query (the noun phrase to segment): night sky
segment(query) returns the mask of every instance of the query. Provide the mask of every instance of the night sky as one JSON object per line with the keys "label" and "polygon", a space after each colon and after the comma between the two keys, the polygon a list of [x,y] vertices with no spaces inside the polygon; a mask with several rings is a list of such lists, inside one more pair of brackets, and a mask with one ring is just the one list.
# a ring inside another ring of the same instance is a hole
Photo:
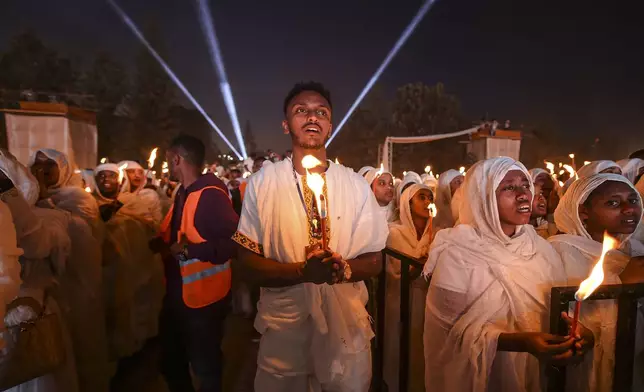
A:
{"label": "night sky", "polygon": [[[641,20],[642,8],[637,1],[610,1],[439,0],[380,79],[388,94],[404,83],[420,81],[430,84],[441,82],[461,100],[466,115],[474,121],[486,113],[500,120],[510,119],[516,124],[546,124],[559,131],[569,151],[591,145],[598,136],[611,158],[619,158],[636,148],[644,148],[644,24]],[[317,80],[326,84],[332,94],[337,124],[422,3],[417,0],[374,1],[360,0],[333,0],[320,2],[219,0],[210,2],[241,124],[250,119],[260,147],[284,151],[290,142],[280,131],[283,97],[297,80]],[[50,46],[74,58],[89,61],[98,50],[105,50],[129,65],[142,47],[107,4],[96,0],[40,1],[4,1],[0,21],[0,50],[5,49],[12,35],[31,28]],[[139,25],[152,18],[162,30],[168,62],[230,139],[234,138],[192,1],[172,0],[127,0],[119,3]]]}

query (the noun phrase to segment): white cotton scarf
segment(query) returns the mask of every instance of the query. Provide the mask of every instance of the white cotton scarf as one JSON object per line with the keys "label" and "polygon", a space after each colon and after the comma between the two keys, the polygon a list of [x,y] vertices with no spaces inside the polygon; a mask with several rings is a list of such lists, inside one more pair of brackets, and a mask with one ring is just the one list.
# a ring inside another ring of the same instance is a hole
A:
{"label": "white cotton scarf", "polygon": [[636,180],[640,170],[644,167],[644,160],[636,158],[631,159],[626,159],[618,161],[617,164],[621,167],[623,175],[628,179],[631,183],[636,184]]}
{"label": "white cotton scarf", "polygon": [[423,234],[420,240],[418,240],[415,226],[414,225],[410,205],[411,198],[422,189],[429,189],[429,187],[419,184],[415,184],[408,187],[402,194],[401,198],[400,217],[400,221],[390,224],[389,226],[390,234],[389,232],[388,246],[414,257],[419,257],[422,255],[426,255],[429,247],[430,239],[428,234],[429,226],[429,221],[428,221]]}
{"label": "white cotton scarf", "polygon": [[[531,225],[518,226],[514,237],[508,237],[501,228],[495,191],[504,177],[510,170],[520,170],[529,178],[529,174],[522,164],[506,156],[478,162],[468,172],[465,182],[461,187],[464,200],[469,202],[460,204],[460,225],[438,232],[431,246],[429,256],[423,274],[428,277],[444,263],[451,264],[456,257],[473,277],[491,276],[489,284],[477,278],[469,283],[467,297],[471,300],[465,313],[457,319],[448,334],[447,341],[429,343],[426,336],[425,356],[427,373],[426,381],[436,377],[444,379],[448,385],[438,386],[436,390],[480,391],[495,390],[489,383],[490,378],[499,378],[499,374],[491,374],[494,363],[498,362],[495,372],[504,366],[503,385],[513,391],[539,391],[540,387],[534,379],[539,373],[538,360],[526,353],[496,352],[498,335],[503,332],[519,332],[542,331],[546,328],[549,303],[549,290],[553,283],[561,281],[563,276],[560,260],[547,242],[538,236]],[[436,317],[427,306],[425,320]],[[438,370],[452,376],[431,375]],[[431,285],[442,285],[432,281]]]}
{"label": "white cotton scarf", "polygon": [[[262,333],[268,328],[279,331],[285,331],[300,324],[310,316],[316,327],[313,340],[314,366],[316,378],[323,384],[342,381],[346,357],[368,349],[373,334],[365,307],[367,296],[364,283],[325,285],[303,284],[281,289],[263,289],[255,327]],[[285,263],[305,262],[305,248],[308,244],[308,230],[306,217],[298,193],[291,159],[265,166],[250,179],[247,191],[247,198],[253,193],[257,195],[257,208],[263,232],[258,234],[264,249],[264,256]],[[385,247],[388,230],[386,224],[381,218],[377,203],[365,181],[352,170],[329,161],[326,179],[328,194],[328,212],[331,234],[328,246],[348,260],[364,253],[379,251]],[[350,385],[351,380],[343,380]]]}
{"label": "white cotton scarf", "polygon": [[32,156],[30,166],[33,166],[37,153],[41,152],[50,159],[56,162],[59,170],[59,178],[56,184],[48,189],[49,194],[52,201],[56,207],[65,210],[81,217],[87,221],[98,233],[101,230],[97,227],[100,218],[98,206],[94,198],[82,188],[82,179],[79,174],[75,173],[75,166],[64,153],[51,149],[40,149]]}
{"label": "white cotton scarf", "polygon": [[585,165],[578,170],[577,174],[580,179],[583,178],[598,174],[605,170],[616,167],[619,168],[619,166],[616,162],[608,160],[597,160],[599,161],[594,161],[587,165]]}
{"label": "white cotton scarf", "polygon": [[[603,245],[593,239],[584,227],[579,214],[579,206],[585,202],[595,189],[607,181],[623,182],[633,188],[632,184],[623,176],[615,174],[598,174],[576,180],[562,198],[555,212],[555,221],[559,229],[563,234],[550,237],[549,240],[561,255],[569,285],[577,285],[588,276],[601,255]],[[614,367],[615,330],[617,317],[617,307],[615,301],[597,301],[583,304],[580,321],[594,332],[596,342],[593,355],[589,355],[581,366],[573,370],[568,382],[569,390],[584,392],[599,392],[612,390]],[[604,269],[605,273],[604,284],[620,284],[619,275],[630,261],[631,235],[619,237],[621,244],[619,250],[609,252],[605,259]]]}
{"label": "white cotton scarf", "polygon": [[121,187],[121,194],[131,193],[138,193],[145,188],[145,181],[136,189],[132,192],[131,189],[131,184],[128,176],[125,172],[125,170],[129,170],[138,169],[144,170],[144,168],[138,163],[134,161],[122,161],[117,164],[117,167],[121,167],[126,166],[123,168],[124,172],[123,183]]}
{"label": "white cotton scarf", "polygon": [[[393,174],[387,171],[380,172],[380,169],[376,169],[370,166],[361,168],[358,174],[362,175],[365,179],[371,188],[373,183],[380,175],[387,174],[391,175],[393,179]],[[391,222],[394,218],[394,203],[390,202],[387,206],[380,206],[380,212],[387,222]]]}
{"label": "white cotton scarf", "polygon": [[440,174],[436,191],[436,202],[437,214],[434,220],[433,224],[436,229],[434,230],[439,230],[443,228],[449,228],[454,226],[455,222],[452,212],[451,204],[452,200],[451,186],[450,185],[452,180],[462,175],[458,170],[451,169]]}

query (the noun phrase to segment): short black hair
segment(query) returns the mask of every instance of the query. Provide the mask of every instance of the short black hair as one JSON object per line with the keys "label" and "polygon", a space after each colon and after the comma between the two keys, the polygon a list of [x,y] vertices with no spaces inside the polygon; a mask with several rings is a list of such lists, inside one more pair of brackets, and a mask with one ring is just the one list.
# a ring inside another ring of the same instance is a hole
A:
{"label": "short black hair", "polygon": [[296,96],[305,91],[312,91],[317,93],[327,100],[331,109],[332,109],[332,105],[330,93],[321,83],[313,81],[307,82],[300,82],[296,84],[289,92],[284,100],[283,109],[285,116],[287,113],[288,107],[290,103]]}
{"label": "short black hair", "polygon": [[644,149],[640,149],[630,154],[629,159],[636,159],[634,158],[644,159]]}
{"label": "short black hair", "polygon": [[193,136],[182,134],[173,139],[169,147],[172,150],[176,150],[179,155],[189,163],[200,168],[204,165],[205,159],[205,146],[201,140]]}

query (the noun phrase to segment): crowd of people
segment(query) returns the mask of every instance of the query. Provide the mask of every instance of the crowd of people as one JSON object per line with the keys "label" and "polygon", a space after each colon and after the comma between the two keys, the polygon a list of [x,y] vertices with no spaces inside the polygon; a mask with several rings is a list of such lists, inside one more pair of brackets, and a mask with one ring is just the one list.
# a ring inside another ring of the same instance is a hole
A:
{"label": "crowd of people", "polygon": [[[605,284],[644,282],[644,228],[641,224],[644,187],[644,153],[618,162],[598,161],[585,165],[563,186],[546,169],[530,169],[507,156],[481,160],[467,170],[449,170],[437,176],[407,172],[401,180],[382,168],[366,166],[356,172],[328,159],[324,145],[332,130],[332,97],[320,83],[297,83],[284,100],[283,131],[291,137],[293,148],[282,157],[272,152],[256,155],[234,167],[206,166],[204,143],[191,136],[177,136],[168,147],[165,157],[169,174],[158,182],[137,161],[108,162],[80,171],[67,154],[48,149],[37,150],[26,166],[5,150],[0,150],[0,322],[2,329],[0,369],[12,360],[22,325],[55,314],[64,358],[48,373],[11,385],[16,392],[107,392],[121,360],[139,352],[150,339],[159,338],[161,349],[160,369],[171,392],[195,391],[195,381],[203,392],[222,391],[224,322],[233,304],[254,317],[259,339],[255,391],[312,391],[367,392],[371,383],[372,319],[366,307],[370,299],[367,285],[386,269],[385,327],[385,379],[390,391],[398,391],[399,357],[401,261],[393,257],[381,260],[381,249],[388,247],[423,262],[424,268],[411,269],[410,391],[541,391],[547,384],[543,365],[570,366],[567,391],[611,391],[614,371],[617,306],[613,300],[585,303],[576,329],[563,336],[548,332],[550,289],[555,286],[575,286],[588,277],[602,251],[605,232],[620,243],[605,259]],[[633,391],[644,390],[641,372],[635,372]],[[41,311],[16,300],[29,297],[39,304]],[[324,180],[318,191],[309,183],[314,175]],[[572,319],[564,312],[561,319],[572,326]],[[232,301],[240,291],[244,300]],[[644,352],[638,339],[637,352]]]}

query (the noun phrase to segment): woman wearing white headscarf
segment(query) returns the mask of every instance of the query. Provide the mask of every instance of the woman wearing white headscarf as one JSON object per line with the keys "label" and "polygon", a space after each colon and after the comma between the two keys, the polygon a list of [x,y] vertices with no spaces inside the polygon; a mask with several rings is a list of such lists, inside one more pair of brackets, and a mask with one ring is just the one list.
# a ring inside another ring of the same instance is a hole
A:
{"label": "woman wearing white headscarf", "polygon": [[[389,225],[390,231],[386,246],[415,258],[425,260],[427,255],[431,238],[428,206],[434,200],[429,187],[421,184],[411,184],[402,194],[400,204],[400,221]],[[387,270],[385,328],[386,333],[385,346],[385,379],[391,392],[398,391],[399,359],[399,335],[401,275],[401,261],[388,256],[386,263]],[[410,391],[424,391],[423,375],[424,371],[424,363],[421,350],[423,329],[424,311],[424,304],[428,285],[424,279],[420,278],[413,281],[410,288],[411,317],[410,356]]]}
{"label": "woman wearing white headscarf", "polygon": [[637,158],[631,159],[624,159],[617,162],[621,169],[624,176],[633,184],[637,184],[637,183],[644,173],[644,160]]}
{"label": "woman wearing white headscarf", "polygon": [[51,149],[40,149],[32,157],[30,163],[31,172],[36,178],[41,189],[41,199],[38,204],[43,207],[50,208],[58,208],[69,212],[84,219],[91,227],[93,233],[99,242],[102,242],[103,230],[97,205],[92,195],[82,188],[82,177],[76,171],[75,165],[64,153]]}
{"label": "woman wearing white headscarf", "polygon": [[[71,243],[67,230],[69,223],[69,213],[56,210],[38,208],[34,206],[38,199],[39,189],[35,178],[8,151],[0,149],[0,178],[4,176],[12,186],[0,196],[13,213],[13,223],[19,246],[25,251],[20,258],[22,283],[19,296],[32,298],[45,308],[47,312],[57,314],[62,330],[67,359],[64,365],[54,372],[29,381],[9,390],[11,391],[36,392],[69,391],[76,391],[78,387],[72,340],[66,325],[66,318],[59,306],[62,295],[57,289],[57,282],[64,284]],[[8,317],[14,325],[36,318],[35,310],[30,308],[26,309],[19,307],[10,313]],[[2,228],[3,237],[6,231]]]}
{"label": "woman wearing white headscarf", "polygon": [[599,161],[594,161],[589,164],[585,165],[577,171],[576,177],[572,177],[568,179],[560,190],[560,195],[563,196],[567,191],[573,182],[577,179],[579,179],[592,176],[593,175],[601,173],[607,173],[622,174],[622,171],[620,167],[616,162],[608,160],[597,160]]}
{"label": "woman wearing white headscarf", "polygon": [[[146,184],[145,171],[141,165],[134,161],[122,161],[117,166],[125,170],[120,193],[120,199],[125,202],[138,197],[147,207],[157,227],[163,218],[161,202],[157,190],[145,188]],[[138,178],[140,181],[135,187],[129,177]]]}
{"label": "woman wearing white headscarf", "polygon": [[[569,286],[576,286],[589,276],[602,251],[603,232],[607,232],[620,240],[621,244],[618,250],[611,251],[606,255],[604,267],[605,276],[602,284],[622,284],[620,276],[626,268],[631,258],[644,255],[641,243],[630,239],[641,219],[642,213],[642,202],[637,192],[625,177],[615,174],[597,174],[589,177],[581,178],[573,183],[562,199],[555,213],[555,220],[560,231],[566,234],[552,236],[549,240],[562,259],[567,277]],[[616,300],[604,300],[585,303],[581,310],[580,320],[593,331],[597,342],[592,355],[588,356],[581,367],[572,370],[568,379],[568,390],[578,392],[594,392],[611,391],[615,361],[615,346],[617,311]]]}
{"label": "woman wearing white headscarf", "polygon": [[422,180],[418,174],[414,172],[407,172],[403,178],[399,183],[395,184],[394,212],[392,218],[391,216],[391,221],[396,221],[400,220],[400,199],[402,194],[406,188],[410,186],[410,184],[422,184]]}
{"label": "woman wearing white headscarf", "polygon": [[[438,232],[432,244],[423,275],[432,277],[426,303],[424,341],[426,367],[425,384],[428,391],[444,392],[453,391],[521,391],[538,392],[542,387],[539,359],[550,360],[567,358],[573,355],[574,339],[542,333],[548,328],[550,287],[565,280],[560,258],[548,243],[536,234],[529,222],[533,187],[528,172],[522,164],[506,156],[478,162],[468,172],[462,190],[465,203],[460,203],[459,226]],[[584,349],[586,341],[579,341],[579,347]]]}
{"label": "woman wearing white headscarf", "polygon": [[380,211],[387,222],[392,222],[394,218],[394,212],[393,201],[394,195],[393,176],[390,172],[379,169],[378,170],[372,167],[364,167],[358,171],[366,180],[373,192],[380,207]]}
{"label": "woman wearing white headscarf", "polygon": [[534,168],[529,171],[535,191],[532,208],[532,214],[531,223],[537,232],[542,238],[546,239],[551,236],[557,234],[557,228],[554,222],[554,211],[558,202],[558,196],[556,190],[557,187],[556,182],[546,170],[539,168]]}
{"label": "woman wearing white headscarf", "polygon": [[437,214],[433,223],[436,232],[437,231],[444,228],[450,228],[454,226],[455,222],[452,212],[451,206],[452,198],[455,193],[460,187],[462,183],[463,177],[462,173],[456,170],[451,169],[440,174],[436,191],[436,202]]}

